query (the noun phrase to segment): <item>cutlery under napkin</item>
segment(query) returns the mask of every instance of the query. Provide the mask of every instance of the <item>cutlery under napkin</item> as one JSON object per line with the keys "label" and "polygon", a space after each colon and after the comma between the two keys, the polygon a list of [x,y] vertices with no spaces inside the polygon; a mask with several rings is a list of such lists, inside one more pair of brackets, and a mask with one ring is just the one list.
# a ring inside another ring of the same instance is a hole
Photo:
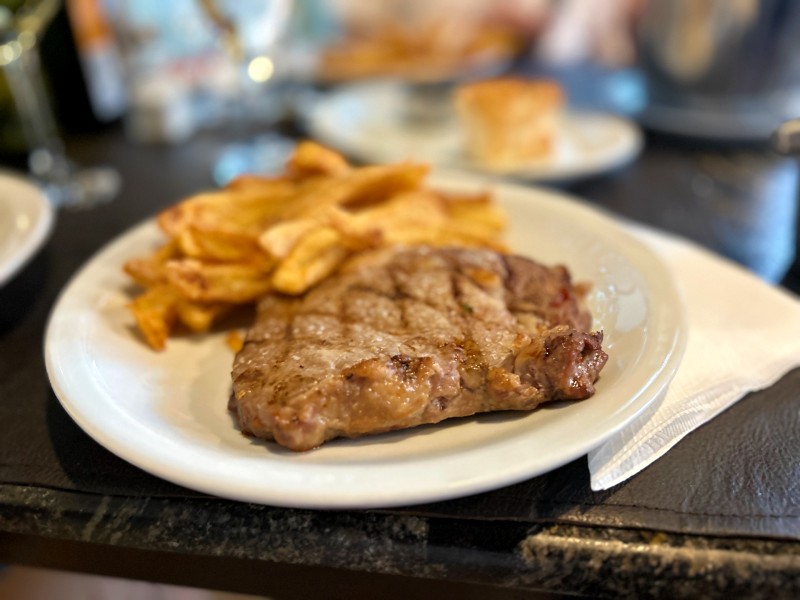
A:
{"label": "cutlery under napkin", "polygon": [[[631,423],[588,454],[592,490],[607,489],[629,478],[656,460],[692,431],[710,420],[750,392],[769,387],[800,362],[800,299],[760,279],[745,269],[690,242],[637,225],[629,225],[630,231],[657,253],[668,266],[684,296],[688,318],[688,344],[680,367],[666,392]],[[735,344],[719,344],[720,337],[737,340]]]}

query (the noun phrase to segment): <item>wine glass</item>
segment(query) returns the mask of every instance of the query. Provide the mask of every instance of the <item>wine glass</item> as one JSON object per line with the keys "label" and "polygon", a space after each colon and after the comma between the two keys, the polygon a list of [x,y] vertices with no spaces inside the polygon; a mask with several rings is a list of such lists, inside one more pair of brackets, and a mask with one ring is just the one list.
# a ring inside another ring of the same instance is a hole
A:
{"label": "wine glass", "polygon": [[41,34],[59,8],[60,0],[0,0],[0,65],[6,78],[29,152],[28,167],[32,175],[42,182],[51,201],[57,207],[88,208],[113,199],[119,191],[121,181],[116,171],[106,168],[77,168],[68,158],[58,131],[41,72],[38,50]]}
{"label": "wine glass", "polygon": [[[291,12],[291,0],[198,0],[199,6],[216,30],[223,48],[230,59],[234,61],[238,74],[232,113],[233,124],[243,131],[251,131],[276,120],[275,99],[268,92],[273,90],[277,72],[280,68],[280,44],[288,26]],[[274,172],[282,167],[295,145],[293,141],[274,132],[265,134],[243,136],[242,140],[224,147],[214,165],[213,178],[220,186],[243,173]]]}

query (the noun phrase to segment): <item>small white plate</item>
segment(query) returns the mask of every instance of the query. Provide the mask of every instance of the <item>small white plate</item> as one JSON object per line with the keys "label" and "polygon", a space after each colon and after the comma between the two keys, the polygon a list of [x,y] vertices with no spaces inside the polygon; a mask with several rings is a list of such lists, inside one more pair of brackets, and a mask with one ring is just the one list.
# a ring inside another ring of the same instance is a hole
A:
{"label": "small white plate", "polygon": [[137,337],[131,315],[125,310],[131,284],[120,268],[125,260],[152,250],[163,238],[153,222],[144,223],[118,238],[88,262],[63,292],[52,313],[45,338],[46,367],[55,392],[67,412],[95,440],[134,465],[177,484],[226,498],[283,506],[326,508],[361,508],[413,504],[469,495],[528,479],[584,455],[630,421],[663,391],[677,369],[686,339],[686,321],[678,292],[662,261],[603,214],[557,193],[491,183],[462,174],[434,178],[436,187],[458,191],[492,188],[510,216],[509,244],[519,252],[546,263],[566,263],[577,279],[594,282],[589,302],[610,357],[591,399],[576,403],[558,403],[530,413],[494,413],[354,440],[335,440],[314,451],[296,454],[271,443],[248,439],[238,432],[227,410],[233,354],[225,345],[223,333],[171,339],[164,353],[153,352]]}
{"label": "small white plate", "polygon": [[0,287],[8,282],[35,254],[48,238],[52,228],[54,211],[44,191],[24,177],[5,172],[0,172]]}
{"label": "small white plate", "polygon": [[314,138],[364,162],[395,162],[408,159],[425,162],[441,167],[462,169],[532,181],[567,181],[599,174],[630,162],[641,152],[642,134],[638,127],[629,120],[606,113],[566,111],[560,118],[557,130],[556,149],[551,158],[517,168],[501,171],[491,171],[470,159],[466,151],[463,131],[443,92],[438,98],[421,99],[435,115],[427,119],[416,118],[409,113],[422,114],[426,109],[406,86],[392,81],[347,86],[319,98],[306,109],[306,125]]}

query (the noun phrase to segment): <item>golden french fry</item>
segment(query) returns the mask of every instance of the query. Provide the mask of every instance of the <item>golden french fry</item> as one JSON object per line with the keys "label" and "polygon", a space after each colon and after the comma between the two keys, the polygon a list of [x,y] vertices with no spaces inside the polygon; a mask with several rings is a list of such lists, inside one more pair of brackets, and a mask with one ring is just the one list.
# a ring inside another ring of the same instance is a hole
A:
{"label": "golden french fry", "polygon": [[177,238],[178,245],[185,256],[189,257],[218,262],[246,262],[265,265],[271,262],[269,258],[260,246],[257,239],[247,233],[202,227],[191,226],[181,231]]}
{"label": "golden french fry", "polygon": [[243,348],[244,344],[244,339],[240,332],[233,330],[228,332],[225,338],[226,345],[235,353],[239,352]]}
{"label": "golden french fry", "polygon": [[159,213],[157,221],[161,229],[170,237],[176,237],[184,230],[192,226],[209,229],[217,228],[230,230],[251,231],[256,237],[264,227],[275,221],[288,200],[296,191],[296,184],[283,180],[271,180],[268,185],[252,187],[236,190],[225,189],[214,192],[199,194],[183,201]]}
{"label": "golden french fry", "polygon": [[261,190],[266,194],[275,193],[276,188],[282,188],[283,186],[280,182],[285,181],[285,178],[276,178],[268,177],[252,174],[242,174],[235,177],[224,186],[225,190],[241,191],[244,190],[252,190],[256,189]]}
{"label": "golden french fry", "polygon": [[477,197],[468,198],[444,197],[444,205],[450,219],[459,224],[463,229],[472,231],[479,236],[495,237],[501,234],[507,224],[506,214],[501,208],[494,204],[487,193]]}
{"label": "golden french fry", "polygon": [[302,238],[310,233],[315,229],[320,227],[320,222],[312,218],[299,218],[281,222],[269,228],[263,233],[259,239],[259,245],[272,257],[276,259],[282,259],[289,255],[292,250],[299,242]]}
{"label": "golden french fry", "polygon": [[434,228],[445,222],[446,214],[441,201],[435,194],[423,190],[419,191],[415,190],[399,194],[380,204],[355,212],[350,212],[342,210],[330,211],[328,215],[331,225],[350,238],[356,238],[367,242],[372,241],[372,245],[399,243],[394,240],[398,232],[409,232]]}
{"label": "golden french fry", "polygon": [[269,275],[261,268],[248,264],[226,263],[205,263],[196,259],[187,258],[168,262],[166,266],[166,275],[168,280],[183,297],[199,302],[223,302],[233,304],[244,304],[256,300],[270,289]]}
{"label": "golden french fry", "polygon": [[178,258],[182,256],[198,258],[202,257],[204,253],[199,243],[197,242],[193,227],[188,227],[188,228],[181,230],[174,239],[178,246],[181,253]]}
{"label": "golden french fry", "polygon": [[298,294],[302,293],[334,271],[339,264],[350,254],[351,250],[338,231],[330,227],[322,227],[302,238],[287,257],[279,264],[272,276],[272,283],[275,290],[289,294]]}
{"label": "golden french fry", "polygon": [[203,303],[190,301],[182,298],[177,305],[177,310],[179,321],[194,332],[204,332],[208,331],[214,322],[222,316],[226,314],[231,310],[232,306],[228,304],[220,303]]}
{"label": "golden french fry", "polygon": [[335,206],[347,207],[354,209],[383,201],[398,193],[418,187],[428,172],[428,166],[409,163],[394,165],[378,165],[355,169],[339,177],[314,177],[300,183],[295,193],[282,212],[282,219],[289,219],[314,216]]}
{"label": "golden french fry", "polygon": [[123,267],[124,271],[133,278],[135,282],[143,287],[150,287],[166,281],[164,268],[167,261],[178,256],[179,250],[178,246],[174,240],[170,240],[155,251],[152,255],[142,258],[136,258],[128,260]]}
{"label": "golden french fry", "polygon": [[167,284],[161,284],[150,288],[136,298],[128,305],[135,318],[139,329],[148,344],[155,350],[163,350],[178,315],[177,306],[179,302],[179,298],[174,289]]}
{"label": "golden french fry", "polygon": [[[440,196],[431,191],[421,190],[397,195],[389,201],[377,206],[334,221],[334,226],[341,228],[348,235],[364,235],[363,228],[375,227],[380,232],[382,245],[402,245],[426,244],[437,246],[449,245],[484,246],[503,251],[506,247],[497,240],[499,216],[494,213],[491,207],[485,206],[479,201],[472,201],[476,205],[463,208],[459,205],[460,214],[455,219],[450,213],[450,209]],[[486,225],[479,221],[484,215],[487,219]]]}
{"label": "golden french fry", "polygon": [[299,143],[286,165],[287,175],[295,179],[302,179],[310,176],[325,175],[340,175],[352,169],[347,161],[341,154],[312,141],[304,141]]}
{"label": "golden french fry", "polygon": [[354,209],[383,201],[398,193],[418,188],[430,170],[427,165],[410,163],[402,163],[395,165],[379,165],[364,167],[342,177],[341,187],[346,190],[341,199],[337,204]]}

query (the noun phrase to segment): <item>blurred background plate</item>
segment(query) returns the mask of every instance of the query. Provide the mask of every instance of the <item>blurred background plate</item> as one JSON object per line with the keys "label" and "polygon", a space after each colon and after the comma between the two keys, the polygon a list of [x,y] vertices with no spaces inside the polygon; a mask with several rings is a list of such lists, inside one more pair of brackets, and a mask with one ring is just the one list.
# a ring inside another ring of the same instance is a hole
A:
{"label": "blurred background plate", "polygon": [[28,262],[47,239],[51,231],[53,220],[53,210],[49,201],[43,190],[23,177],[0,171],[0,286],[4,285]]}
{"label": "blurred background plate", "polygon": [[558,130],[557,148],[552,158],[513,170],[491,171],[472,161],[466,153],[462,131],[450,102],[451,87],[443,86],[410,86],[395,82],[384,81],[345,86],[321,97],[306,110],[306,124],[312,136],[362,162],[392,162],[407,159],[429,162],[435,166],[465,169],[535,181],[564,181],[587,177],[617,168],[633,160],[642,149],[642,134],[636,125],[623,117],[599,112],[567,110],[562,116]]}

